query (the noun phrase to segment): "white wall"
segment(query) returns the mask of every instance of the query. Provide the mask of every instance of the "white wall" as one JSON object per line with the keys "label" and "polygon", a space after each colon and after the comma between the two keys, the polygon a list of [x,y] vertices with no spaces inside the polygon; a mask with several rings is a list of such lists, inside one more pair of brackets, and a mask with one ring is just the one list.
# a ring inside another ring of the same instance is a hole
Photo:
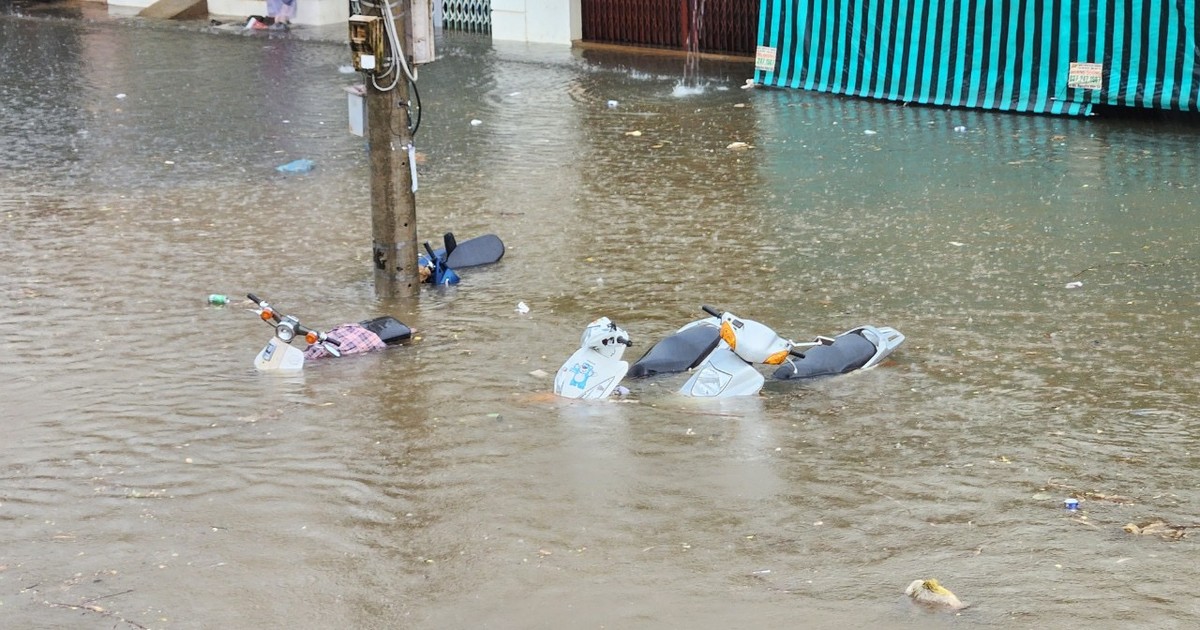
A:
{"label": "white wall", "polygon": [[[298,4],[295,24],[316,26],[347,22],[349,15],[348,0],[296,0]],[[215,17],[230,18],[244,18],[251,15],[266,15],[266,0],[207,0],[209,14]],[[154,4],[155,0],[108,0],[107,4],[114,8],[131,10],[118,12],[136,14],[139,10]]]}
{"label": "white wall", "polygon": [[[300,25],[309,25],[316,26],[347,22],[349,17],[348,1],[344,0],[297,0],[297,13],[293,23]],[[208,0],[209,13],[214,16],[229,17],[243,17],[251,15],[266,15],[266,0]]]}
{"label": "white wall", "polygon": [[579,0],[492,0],[492,39],[497,40],[506,40],[569,45],[582,37],[582,24]]}

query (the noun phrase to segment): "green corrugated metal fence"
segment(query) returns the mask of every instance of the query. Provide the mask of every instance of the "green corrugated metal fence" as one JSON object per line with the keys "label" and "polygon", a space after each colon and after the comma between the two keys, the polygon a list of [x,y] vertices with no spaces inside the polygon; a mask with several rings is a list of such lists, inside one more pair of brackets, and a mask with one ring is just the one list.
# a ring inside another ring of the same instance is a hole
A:
{"label": "green corrugated metal fence", "polygon": [[1087,115],[1096,104],[1200,112],[1200,27],[1195,0],[761,0],[755,81],[765,85],[806,89],[905,102],[1040,113]]}

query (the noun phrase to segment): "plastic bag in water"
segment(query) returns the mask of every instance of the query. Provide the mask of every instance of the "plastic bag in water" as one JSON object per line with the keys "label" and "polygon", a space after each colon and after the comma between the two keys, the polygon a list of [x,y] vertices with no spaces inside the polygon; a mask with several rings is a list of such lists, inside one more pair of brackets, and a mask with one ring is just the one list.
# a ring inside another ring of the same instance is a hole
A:
{"label": "plastic bag in water", "polygon": [[276,167],[276,171],[287,173],[305,173],[311,171],[315,165],[314,161],[307,159],[299,159]]}

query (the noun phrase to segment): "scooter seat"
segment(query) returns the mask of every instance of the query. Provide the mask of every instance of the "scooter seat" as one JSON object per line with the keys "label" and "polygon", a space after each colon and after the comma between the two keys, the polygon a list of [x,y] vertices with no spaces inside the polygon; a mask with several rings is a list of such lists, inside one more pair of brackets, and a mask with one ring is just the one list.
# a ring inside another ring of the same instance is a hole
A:
{"label": "scooter seat", "polygon": [[628,376],[636,378],[652,376],[656,374],[681,372],[694,368],[715,349],[720,340],[720,333],[717,327],[709,325],[698,325],[678,332],[664,339],[655,345],[630,368]]}
{"label": "scooter seat", "polygon": [[779,380],[808,379],[843,374],[862,367],[873,357],[877,349],[875,345],[858,332],[839,336],[829,345],[818,345],[809,349],[801,356],[791,356],[774,372],[773,377]]}
{"label": "scooter seat", "polygon": [[390,316],[382,316],[374,319],[362,321],[360,325],[379,336],[384,343],[390,345],[398,343],[408,339],[412,336],[412,329],[398,320]]}

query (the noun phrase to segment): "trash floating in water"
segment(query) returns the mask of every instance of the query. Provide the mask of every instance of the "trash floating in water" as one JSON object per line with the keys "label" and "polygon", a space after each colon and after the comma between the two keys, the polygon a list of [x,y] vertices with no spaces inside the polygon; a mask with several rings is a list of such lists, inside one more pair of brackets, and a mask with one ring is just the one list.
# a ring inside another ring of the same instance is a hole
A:
{"label": "trash floating in water", "polygon": [[735,141],[726,146],[727,149],[736,151],[747,150],[753,148],[753,146],[745,142],[739,141]]}
{"label": "trash floating in water", "polygon": [[618,103],[619,104],[617,100],[608,100],[606,104],[608,108],[612,109],[618,107]]}
{"label": "trash floating in water", "polygon": [[229,303],[229,299],[226,295],[218,294],[210,294],[207,299],[208,303],[215,306],[223,306]]}
{"label": "trash floating in water", "polygon": [[954,127],[954,131],[957,132],[964,132],[968,129],[963,125],[959,125]]}
{"label": "trash floating in water", "polygon": [[472,119],[469,123],[473,126],[478,126],[482,124],[482,121],[478,119]]}
{"label": "trash floating in water", "polygon": [[1140,524],[1130,523],[1124,526],[1123,530],[1128,533],[1135,535],[1152,535],[1161,537],[1167,540],[1179,540],[1187,535],[1186,530],[1188,526],[1174,525],[1169,524],[1160,519],[1157,519]]}
{"label": "trash floating in water", "polygon": [[635,137],[639,137],[642,135],[642,131],[638,130],[634,130],[632,131],[628,131],[623,135]]}
{"label": "trash floating in water", "polygon": [[298,159],[293,161],[276,167],[276,171],[287,173],[305,173],[310,171],[315,167],[315,162],[309,159]]}
{"label": "trash floating in water", "polygon": [[1064,507],[1069,511],[1073,512],[1078,510],[1079,506],[1079,501],[1074,498],[1069,498],[1064,500]]}
{"label": "trash floating in water", "polygon": [[118,99],[123,99],[127,97],[128,96],[124,93],[119,93],[114,97]]}
{"label": "trash floating in water", "polygon": [[1070,289],[1081,288],[1084,284],[1080,281],[1073,281],[1066,284],[1064,288]]}
{"label": "trash floating in water", "polygon": [[522,314],[526,314],[529,313],[530,309],[528,305],[522,301],[516,305],[515,311]]}
{"label": "trash floating in water", "polygon": [[874,135],[878,133],[875,130],[867,129],[863,131],[865,135]]}
{"label": "trash floating in water", "polygon": [[950,241],[949,244],[956,247],[963,247],[965,243],[954,241]]}
{"label": "trash floating in water", "polygon": [[746,79],[745,83],[741,86],[741,89],[752,89],[756,87],[754,79],[750,78],[751,79]]}
{"label": "trash floating in water", "polygon": [[936,579],[931,578],[924,580],[914,580],[906,589],[904,593],[916,602],[926,605],[946,608],[956,610],[966,607],[953,593],[941,585]]}

